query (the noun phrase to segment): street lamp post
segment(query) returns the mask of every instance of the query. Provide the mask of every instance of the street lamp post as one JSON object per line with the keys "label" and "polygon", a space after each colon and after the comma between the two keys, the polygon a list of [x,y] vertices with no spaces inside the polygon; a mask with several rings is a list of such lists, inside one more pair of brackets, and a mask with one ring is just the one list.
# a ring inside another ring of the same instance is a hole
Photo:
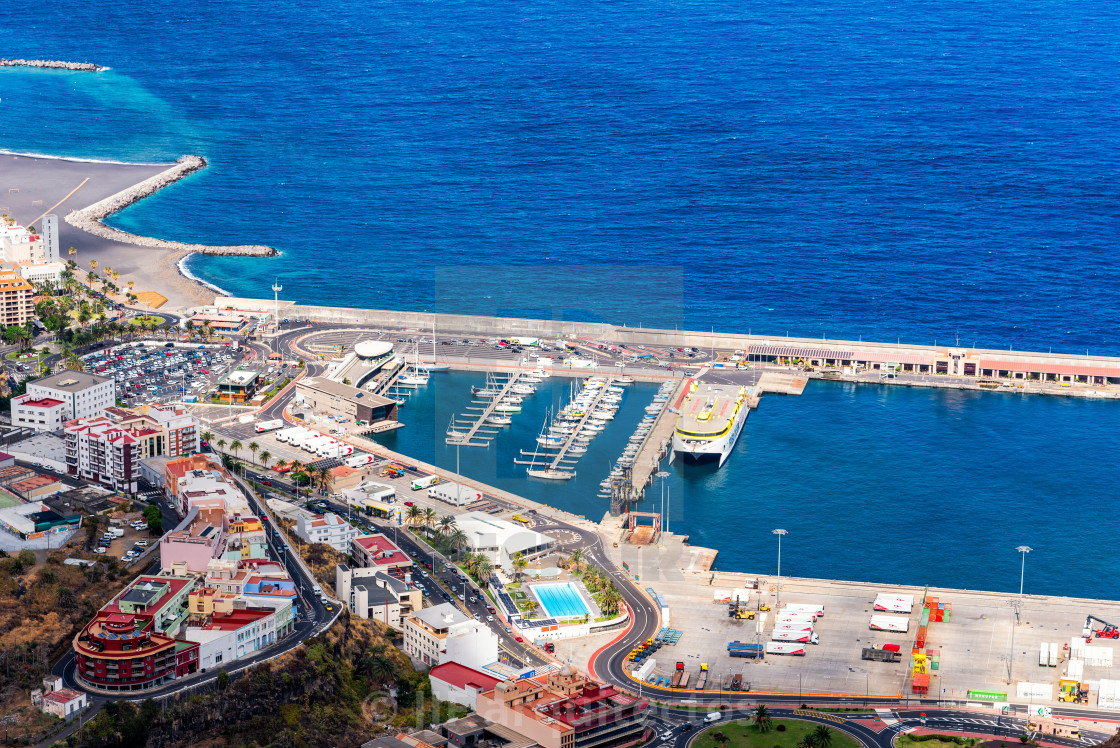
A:
{"label": "street lamp post", "polygon": [[776,611],[780,609],[780,580],[781,544],[781,538],[788,533],[785,529],[773,529],[772,534],[778,535],[778,556],[777,579],[776,599],[775,610]]}
{"label": "street lamp post", "polygon": [[1021,553],[1022,557],[1021,570],[1020,590],[1019,597],[1015,603],[1015,620],[1013,624],[1011,635],[1011,648],[1009,654],[1009,682],[1013,682],[1013,670],[1015,631],[1019,622],[1021,607],[1024,582],[1025,568],[1025,560],[1026,554],[1032,550],[1029,546],[1021,545],[1016,548],[1016,551]]}

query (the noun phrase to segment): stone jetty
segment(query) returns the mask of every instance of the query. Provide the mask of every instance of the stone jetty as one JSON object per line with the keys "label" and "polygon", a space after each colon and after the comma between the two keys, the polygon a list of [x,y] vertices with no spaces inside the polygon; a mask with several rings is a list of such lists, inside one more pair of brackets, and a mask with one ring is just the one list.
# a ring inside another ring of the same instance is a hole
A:
{"label": "stone jetty", "polygon": [[0,58],[0,67],[31,67],[77,71],[100,72],[110,69],[107,67],[89,63],[84,63],[50,60],[33,60]]}
{"label": "stone jetty", "polygon": [[186,252],[193,252],[215,255],[274,256],[279,252],[271,247],[258,245],[216,246],[184,243],[140,236],[106,226],[102,221],[106,217],[207,166],[206,160],[200,156],[188,155],[179,158],[171,168],[80,210],[73,210],[64,218],[69,224],[85,232],[113,241],[130,244]]}

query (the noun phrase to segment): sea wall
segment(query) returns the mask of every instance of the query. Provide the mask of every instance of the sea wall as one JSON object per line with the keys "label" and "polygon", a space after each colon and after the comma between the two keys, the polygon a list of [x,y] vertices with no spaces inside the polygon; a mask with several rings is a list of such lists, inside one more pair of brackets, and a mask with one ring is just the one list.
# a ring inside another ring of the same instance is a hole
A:
{"label": "sea wall", "polygon": [[274,256],[279,253],[273,248],[261,245],[216,246],[185,243],[140,236],[106,226],[102,221],[106,217],[207,166],[206,160],[200,156],[188,155],[179,158],[171,168],[89,206],[69,213],[65,218],[67,223],[85,232],[110,240],[123,243],[186,252],[194,252],[215,255]]}
{"label": "sea wall", "polygon": [[107,67],[89,63],[83,63],[49,60],[33,60],[0,58],[0,67],[30,67],[79,71],[100,72],[110,69]]}

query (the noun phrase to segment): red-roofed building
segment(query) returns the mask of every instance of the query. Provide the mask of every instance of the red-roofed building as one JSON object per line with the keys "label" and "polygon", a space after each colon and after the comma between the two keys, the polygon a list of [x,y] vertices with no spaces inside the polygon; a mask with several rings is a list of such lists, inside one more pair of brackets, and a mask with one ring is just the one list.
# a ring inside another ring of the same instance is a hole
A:
{"label": "red-roofed building", "polygon": [[502,681],[485,673],[454,662],[448,662],[432,668],[429,672],[433,696],[441,701],[450,702],[466,706],[473,710],[476,708],[476,697],[478,693],[492,690]]}
{"label": "red-roofed building", "polygon": [[43,712],[52,714],[63,719],[68,720],[80,713],[88,704],[87,697],[85,693],[63,688],[51,691],[43,695],[40,707]]}
{"label": "red-roofed building", "polygon": [[76,419],[65,424],[67,473],[130,494],[135,493],[140,472],[140,442],[106,417]]}
{"label": "red-roofed building", "polygon": [[567,665],[558,672],[549,673],[544,684],[531,679],[500,682],[493,690],[477,694],[476,709],[479,715],[530,738],[544,748],[618,748],[634,745],[645,737],[648,702],[585,678]]}
{"label": "red-roofed building", "polygon": [[42,431],[57,431],[63,428],[68,417],[67,404],[63,400],[47,397],[38,397],[32,394],[24,394],[11,399],[11,420],[13,426],[27,428]]}
{"label": "red-roofed building", "polygon": [[385,535],[377,533],[355,537],[351,544],[351,554],[355,562],[355,566],[378,569],[399,577],[411,569],[412,563],[411,558],[388,539]]}

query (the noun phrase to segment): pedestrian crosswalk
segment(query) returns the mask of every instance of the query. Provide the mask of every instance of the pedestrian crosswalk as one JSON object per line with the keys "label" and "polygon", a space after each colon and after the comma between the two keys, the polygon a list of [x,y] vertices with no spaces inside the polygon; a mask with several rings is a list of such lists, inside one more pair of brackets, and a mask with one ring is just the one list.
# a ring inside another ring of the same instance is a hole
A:
{"label": "pedestrian crosswalk", "polygon": [[830,721],[837,723],[843,723],[847,721],[845,718],[830,713],[804,709],[796,709],[792,712],[797,715],[813,717]]}
{"label": "pedestrian crosswalk", "polygon": [[139,492],[137,495],[144,500],[150,502],[162,496],[161,492],[152,490],[153,491],[147,491]]}

